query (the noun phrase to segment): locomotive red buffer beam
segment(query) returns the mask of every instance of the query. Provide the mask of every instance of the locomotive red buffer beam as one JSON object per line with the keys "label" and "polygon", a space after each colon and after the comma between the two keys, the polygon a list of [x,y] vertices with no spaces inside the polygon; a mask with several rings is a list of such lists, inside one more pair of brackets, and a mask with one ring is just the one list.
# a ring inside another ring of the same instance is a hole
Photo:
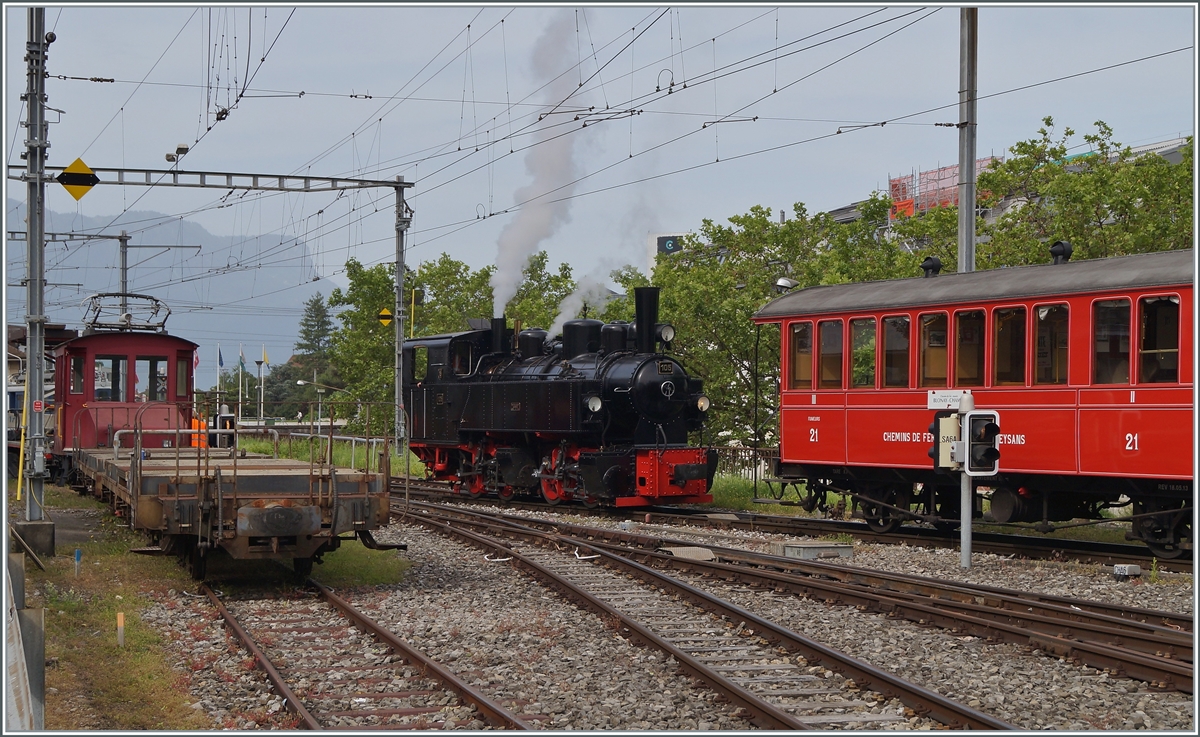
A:
{"label": "locomotive red buffer beam", "polygon": [[675,448],[657,449],[649,448],[636,450],[636,475],[634,487],[635,496],[616,497],[615,504],[619,507],[645,506],[666,501],[676,503],[710,503],[713,499],[710,491],[716,469],[717,455],[715,450],[699,448]]}

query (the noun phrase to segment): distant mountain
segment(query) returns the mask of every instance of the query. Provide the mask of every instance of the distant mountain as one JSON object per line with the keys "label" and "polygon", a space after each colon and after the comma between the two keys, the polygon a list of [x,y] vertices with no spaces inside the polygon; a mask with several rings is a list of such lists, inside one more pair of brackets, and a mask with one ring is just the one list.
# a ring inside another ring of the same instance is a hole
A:
{"label": "distant mountain", "polygon": [[[248,368],[252,373],[265,343],[271,365],[281,365],[291,355],[305,301],[318,292],[327,296],[333,287],[328,281],[313,281],[316,275],[305,242],[292,238],[214,236],[197,223],[149,211],[130,211],[116,219],[48,211],[46,233],[60,232],[119,234],[123,228],[130,233],[128,284],[131,292],[148,294],[166,302],[172,311],[167,324],[168,332],[197,342],[201,347],[200,384],[215,380],[216,346],[219,341],[227,370],[237,365],[238,343],[243,343]],[[47,278],[47,314],[51,322],[78,328],[85,312],[79,303],[94,293],[119,291],[119,241],[115,240],[48,242],[46,256]],[[23,239],[6,242],[7,279],[6,320],[14,325],[24,322],[25,310],[26,245]],[[24,231],[26,203],[7,199],[7,226],[10,231]],[[201,246],[197,249],[133,248],[145,245]]]}

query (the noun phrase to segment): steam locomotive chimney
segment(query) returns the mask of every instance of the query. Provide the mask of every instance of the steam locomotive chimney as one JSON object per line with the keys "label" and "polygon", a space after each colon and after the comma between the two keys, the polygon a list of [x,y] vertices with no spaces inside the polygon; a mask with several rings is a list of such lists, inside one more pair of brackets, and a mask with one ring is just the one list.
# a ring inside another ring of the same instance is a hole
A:
{"label": "steam locomotive chimney", "polygon": [[659,287],[636,287],[635,292],[635,324],[637,353],[655,353],[655,327],[658,321],[658,309]]}
{"label": "steam locomotive chimney", "polygon": [[510,341],[505,339],[507,330],[505,317],[500,317],[491,319],[492,343],[491,349],[493,353],[507,355],[511,350]]}

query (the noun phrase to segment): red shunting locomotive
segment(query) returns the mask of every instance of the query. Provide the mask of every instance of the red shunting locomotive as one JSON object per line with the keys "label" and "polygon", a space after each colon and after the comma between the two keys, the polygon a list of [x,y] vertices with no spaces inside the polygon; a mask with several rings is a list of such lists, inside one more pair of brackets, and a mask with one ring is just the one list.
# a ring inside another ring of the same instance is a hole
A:
{"label": "red shunting locomotive", "polygon": [[[1193,250],[1184,250],[1073,262],[1059,255],[1055,264],[1002,269],[899,280],[810,287],[773,300],[756,315],[755,322],[781,325],[780,450],[774,469],[780,493],[791,483],[809,510],[822,506],[828,487],[849,490],[869,525],[884,532],[917,517],[950,526],[960,517],[958,480],[935,472],[926,453],[931,445],[929,391],[971,390],[976,408],[1000,411],[1000,474],[987,480],[990,518],[998,523],[1034,523],[1045,532],[1056,520],[1101,519],[1103,510],[1132,505],[1128,538],[1142,541],[1159,557],[1176,558],[1191,553],[1194,479]],[[982,496],[977,493],[975,515],[982,516]]]}
{"label": "red shunting locomotive", "polygon": [[518,494],[540,494],[551,504],[575,499],[587,505],[642,506],[663,502],[707,503],[716,469],[716,450],[688,445],[688,434],[700,430],[710,403],[702,390],[702,380],[690,376],[679,362],[658,349],[661,343],[668,349],[675,329],[658,321],[658,287],[637,288],[635,324],[582,319],[565,322],[560,339],[549,340],[545,330],[527,329],[516,336],[516,348],[504,318],[493,318],[490,328],[407,340],[404,345],[406,407],[410,415],[411,448],[435,479],[452,481],[460,491],[477,496],[490,492],[509,499]]}

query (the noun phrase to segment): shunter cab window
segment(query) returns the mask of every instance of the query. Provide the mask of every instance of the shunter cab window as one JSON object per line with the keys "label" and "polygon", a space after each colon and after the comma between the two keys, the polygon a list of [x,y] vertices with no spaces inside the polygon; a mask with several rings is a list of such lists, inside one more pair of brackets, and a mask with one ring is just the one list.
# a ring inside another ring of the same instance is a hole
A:
{"label": "shunter cab window", "polygon": [[94,367],[95,371],[94,384],[96,401],[106,402],[121,402],[126,401],[126,370],[127,358],[123,356],[96,356]]}
{"label": "shunter cab window", "polygon": [[188,370],[189,360],[185,357],[178,357],[176,361],[176,381],[175,394],[177,398],[186,398],[188,395]]}
{"label": "shunter cab window", "polygon": [[947,317],[945,313],[921,315],[921,345],[919,374],[921,387],[945,387],[947,378]]}
{"label": "shunter cab window", "polygon": [[156,401],[165,401],[167,392],[167,357],[138,357],[135,363],[134,379],[135,387],[135,401],[139,402]]}
{"label": "shunter cab window", "polygon": [[1125,384],[1129,382],[1130,320],[1130,303],[1127,298],[1094,302],[1093,309],[1094,359],[1093,368],[1093,384]]}
{"label": "shunter cab window", "polygon": [[830,388],[839,389],[843,387],[843,335],[844,331],[842,320],[823,321],[818,324],[820,337],[819,370],[819,388]]}
{"label": "shunter cab window", "polygon": [[84,391],[84,366],[85,356],[74,355],[70,357],[70,393],[75,394],[82,394]]}
{"label": "shunter cab window", "polygon": [[851,386],[873,388],[875,384],[876,364],[876,324],[873,318],[852,320],[850,323],[851,339]]}
{"label": "shunter cab window", "polygon": [[909,381],[910,319],[906,316],[884,318],[884,387],[908,387]]}
{"label": "shunter cab window", "polygon": [[812,322],[800,322],[791,324],[791,364],[788,389],[812,389]]}
{"label": "shunter cab window", "polygon": [[1067,383],[1069,335],[1069,309],[1067,305],[1043,305],[1035,307],[1036,354],[1035,383],[1041,385]]}
{"label": "shunter cab window", "polygon": [[428,350],[426,346],[420,345],[414,347],[411,354],[410,369],[412,372],[412,383],[416,383],[425,381],[427,375],[428,363]]}
{"label": "shunter cab window", "polygon": [[1139,301],[1140,329],[1139,368],[1139,383],[1178,383],[1179,325],[1179,298],[1175,296],[1145,297]]}
{"label": "shunter cab window", "polygon": [[981,310],[976,311],[964,311],[955,313],[955,386],[962,387],[982,386],[984,370],[984,343],[985,313]]}
{"label": "shunter cab window", "polygon": [[993,314],[995,334],[993,356],[996,385],[1025,385],[1026,327],[1026,309],[1023,307],[996,309]]}

